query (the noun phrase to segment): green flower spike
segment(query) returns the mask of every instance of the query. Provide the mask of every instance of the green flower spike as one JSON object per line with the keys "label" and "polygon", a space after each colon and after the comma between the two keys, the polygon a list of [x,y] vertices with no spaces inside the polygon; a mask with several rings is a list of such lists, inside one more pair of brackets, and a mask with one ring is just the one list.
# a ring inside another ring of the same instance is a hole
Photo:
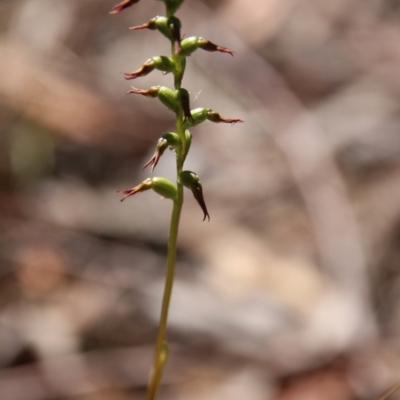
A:
{"label": "green flower spike", "polygon": [[208,40],[201,37],[197,37],[193,36],[194,37],[189,37],[182,40],[181,45],[181,54],[188,57],[192,53],[199,48],[210,52],[214,52],[216,51],[220,52],[227,53],[233,56],[235,52],[225,47],[219,46],[215,44]]}
{"label": "green flower spike", "polygon": [[138,77],[145,76],[151,72],[155,69],[161,70],[165,73],[173,72],[175,65],[172,59],[168,57],[164,56],[157,56],[148,60],[143,64],[141,68],[133,72],[128,73],[124,73],[125,79],[129,80],[134,79]]}
{"label": "green flower spike", "polygon": [[127,198],[134,195],[134,194],[152,189],[158,194],[165,198],[171,199],[175,201],[177,196],[177,191],[176,187],[172,182],[165,178],[161,177],[155,177],[153,178],[149,178],[144,181],[135,187],[130,189],[126,189],[118,190],[117,193],[121,193],[125,195],[121,200],[121,202]]}
{"label": "green flower spike", "polygon": [[110,12],[110,14],[116,14],[129,7],[139,2],[141,0],[125,0],[120,3],[112,7],[112,9]]}
{"label": "green flower spike", "polygon": [[207,218],[210,222],[210,217],[204,200],[202,186],[198,175],[191,171],[182,171],[179,175],[179,179],[182,185],[190,189],[193,193],[194,197],[200,206],[204,214],[203,221]]}
{"label": "green flower spike", "polygon": [[[166,276],[153,364],[145,400],[156,400],[162,380],[162,375],[168,355],[168,350],[166,342],[168,315],[173,287],[177,253],[177,244],[179,225],[184,198],[184,186],[191,190],[203,213],[203,221],[210,218],[204,198],[202,185],[199,178],[194,172],[183,170],[185,161],[191,146],[192,136],[188,128],[199,124],[208,120],[214,122],[234,123],[243,122],[241,119],[225,118],[210,108],[202,108],[190,109],[190,99],[188,91],[182,87],[187,59],[196,49],[202,49],[206,51],[227,53],[233,56],[235,52],[225,47],[219,46],[202,37],[195,36],[186,38],[182,37],[180,20],[174,14],[185,0],[161,0],[165,6],[165,16],[156,16],[144,24],[129,28],[134,31],[145,29],[159,31],[169,41],[171,52],[169,56],[159,56],[148,59],[137,71],[124,73],[125,78],[129,80],[146,75],[156,69],[173,74],[173,84],[170,88],[163,86],[153,86],[146,90],[133,87],[127,92],[153,98],[158,98],[166,107],[174,112],[176,131],[165,133],[158,141],[154,154],[145,164],[143,169],[151,165],[152,172],[168,147],[175,152],[177,178],[175,183],[161,177],[149,178],[133,188],[120,190],[123,197],[121,201],[137,193],[151,189],[162,196],[173,200],[169,233]],[[139,0],[113,0],[121,2],[114,6],[111,13],[115,14],[139,2]]]}
{"label": "green flower spike", "polygon": [[158,162],[160,158],[168,147],[172,150],[177,147],[181,143],[179,137],[176,133],[170,132],[163,135],[158,141],[155,153],[152,157],[143,167],[143,169],[150,165],[153,167],[151,169],[152,173]]}

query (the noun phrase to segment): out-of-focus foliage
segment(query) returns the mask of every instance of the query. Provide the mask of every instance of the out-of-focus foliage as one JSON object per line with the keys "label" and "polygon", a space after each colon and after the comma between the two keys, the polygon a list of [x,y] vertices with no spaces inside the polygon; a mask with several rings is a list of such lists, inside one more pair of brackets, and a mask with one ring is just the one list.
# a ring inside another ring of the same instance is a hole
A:
{"label": "out-of-focus foliage", "polygon": [[[212,221],[204,224],[196,203],[188,195],[183,212],[178,269],[170,317],[170,361],[160,399],[226,400],[373,399],[400,378],[399,302],[400,234],[400,2],[392,0],[231,0],[211,1],[187,0],[180,10],[186,36],[201,35],[236,52],[234,63],[219,53],[194,53],[185,78],[193,109],[206,106],[238,116],[246,122],[234,129],[209,122],[193,129],[193,149],[186,163],[201,175]],[[116,190],[145,179],[148,173],[136,172],[151,155],[158,137],[173,127],[172,115],[157,102],[123,96],[130,86],[119,72],[135,70],[154,54],[169,55],[168,42],[149,31],[130,32],[126,27],[138,25],[163,12],[162,3],[147,0],[112,18],[108,13],[115,2],[103,0],[17,0],[0,2],[0,394],[1,400],[85,399],[118,400],[143,398],[153,351],[162,286],[170,204],[151,192],[142,193],[145,200],[120,203]],[[137,87],[147,88],[155,83],[170,86],[170,77],[155,71],[137,81]],[[166,152],[157,167],[173,176],[173,153]]]}

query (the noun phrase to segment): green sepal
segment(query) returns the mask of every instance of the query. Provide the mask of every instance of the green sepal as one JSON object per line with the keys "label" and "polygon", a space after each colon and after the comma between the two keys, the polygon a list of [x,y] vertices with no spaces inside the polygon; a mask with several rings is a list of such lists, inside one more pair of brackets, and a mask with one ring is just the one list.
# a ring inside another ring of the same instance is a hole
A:
{"label": "green sepal", "polygon": [[171,57],[164,56],[156,56],[151,59],[154,67],[155,68],[166,73],[173,72],[175,68],[175,64]]}
{"label": "green sepal", "polygon": [[192,126],[198,125],[206,120],[208,115],[209,109],[203,108],[198,108],[191,110],[191,119],[186,119],[184,124],[185,128]]}
{"label": "green sepal", "polygon": [[177,96],[178,92],[171,89],[167,87],[162,86],[158,88],[157,96],[159,99],[166,107],[175,112],[178,112],[178,103]]}
{"label": "green sepal", "polygon": [[197,184],[200,180],[197,174],[191,171],[185,170],[186,171],[182,171],[179,175],[179,180],[182,185],[190,189],[193,186],[191,185]]}
{"label": "green sepal", "polygon": [[199,48],[199,37],[194,36],[183,39],[181,42],[181,47],[183,55],[188,56]]}
{"label": "green sepal", "polygon": [[164,16],[158,16],[153,19],[155,28],[166,37],[172,41],[173,37],[168,21],[170,19]]}
{"label": "green sepal", "polygon": [[179,135],[173,132],[167,132],[161,137],[165,140],[166,140],[170,149],[173,149],[177,147],[181,144],[181,139],[180,141]]}
{"label": "green sepal", "polygon": [[158,194],[165,198],[167,198],[175,201],[177,198],[177,189],[175,185],[169,180],[165,178],[161,177],[155,177],[151,179],[152,183],[152,189]]}

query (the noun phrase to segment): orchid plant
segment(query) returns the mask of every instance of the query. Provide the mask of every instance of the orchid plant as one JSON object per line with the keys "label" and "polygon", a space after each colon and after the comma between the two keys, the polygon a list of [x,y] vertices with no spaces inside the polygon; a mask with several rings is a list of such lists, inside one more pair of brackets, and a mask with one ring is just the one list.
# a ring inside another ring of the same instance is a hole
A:
{"label": "orchid plant", "polygon": [[[182,38],[181,33],[181,21],[174,15],[185,0],[163,0],[166,10],[166,16],[157,16],[144,24],[130,28],[135,31],[145,29],[156,30],[166,37],[171,43],[171,56],[155,56],[148,60],[138,69],[124,74],[125,79],[130,80],[147,75],[155,69],[172,74],[174,78],[174,89],[163,86],[153,86],[146,90],[133,87],[126,93],[137,94],[158,99],[175,114],[175,132],[165,133],[158,141],[154,155],[150,159],[143,167],[151,166],[152,173],[160,158],[167,148],[174,150],[176,158],[176,184],[163,177],[149,178],[132,188],[119,190],[124,196],[121,201],[137,193],[151,189],[163,197],[172,200],[173,205],[169,233],[166,277],[157,339],[153,365],[147,392],[147,400],[155,399],[159,388],[168,353],[166,338],[167,319],[173,284],[176,256],[177,241],[180,217],[184,199],[184,187],[190,189],[203,212],[203,221],[210,218],[204,198],[202,185],[197,174],[191,171],[184,170],[184,163],[190,149],[192,136],[189,129],[207,120],[214,122],[233,123],[244,122],[239,119],[225,118],[215,111],[208,108],[201,108],[191,109],[188,91],[182,87],[182,83],[186,65],[186,58],[199,48],[211,52],[218,52],[227,53],[233,56],[234,52],[229,49],[215,44],[204,38],[195,36]],[[141,0],[125,0],[113,7],[110,13],[116,14],[140,1]]]}

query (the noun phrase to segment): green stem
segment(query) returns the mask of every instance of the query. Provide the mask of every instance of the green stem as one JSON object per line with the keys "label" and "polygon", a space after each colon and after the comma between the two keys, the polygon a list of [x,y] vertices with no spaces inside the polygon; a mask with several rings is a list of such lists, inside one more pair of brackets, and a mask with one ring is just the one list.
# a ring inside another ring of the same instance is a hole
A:
{"label": "green stem", "polygon": [[152,371],[146,399],[149,400],[154,400],[156,396],[160,383],[164,366],[167,359],[168,353],[167,345],[165,339],[169,307],[171,297],[174,278],[174,273],[176,261],[176,256],[177,240],[180,216],[183,202],[183,190],[182,185],[178,186],[178,195],[177,199],[174,203],[172,213],[170,227],[170,232],[168,246],[167,268],[161,312],[153,367]]}

